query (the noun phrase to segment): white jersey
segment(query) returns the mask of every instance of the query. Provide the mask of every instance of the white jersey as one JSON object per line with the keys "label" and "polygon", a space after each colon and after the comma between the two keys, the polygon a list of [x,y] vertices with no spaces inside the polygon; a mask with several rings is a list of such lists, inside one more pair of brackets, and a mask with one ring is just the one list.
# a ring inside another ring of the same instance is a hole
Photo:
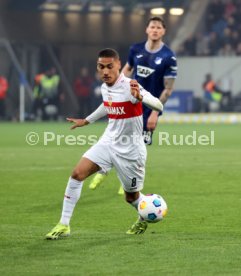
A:
{"label": "white jersey", "polygon": [[142,87],[140,85],[140,94],[143,96],[141,104],[137,99],[132,96],[130,86],[131,79],[124,76],[124,74],[120,74],[120,75],[116,82],[112,87],[102,83],[101,90],[103,99],[103,103],[91,114],[85,119],[90,123],[94,122],[100,118],[107,115],[109,119],[108,125],[103,135],[100,140],[100,142],[108,145],[114,153],[119,155],[124,158],[131,160],[137,160],[142,155],[146,155],[146,150],[142,135],[143,126],[142,109],[142,104],[143,103],[149,107],[159,112],[163,110],[163,106],[159,99],[154,97]]}
{"label": "white jersey", "polygon": [[125,191],[130,192],[140,191],[143,187],[145,173],[146,149],[142,135],[143,123],[142,112],[142,104],[143,103],[153,109],[159,111],[163,111],[163,104],[140,86],[140,94],[142,95],[142,103],[140,102],[131,95],[130,83],[130,79],[121,74],[116,82],[113,86],[108,86],[104,83],[101,87],[101,91],[103,99],[103,103],[91,114],[85,119],[90,123],[94,122],[100,118],[107,115],[109,119],[108,125],[103,135],[99,141],[86,152],[83,156],[99,166],[100,170],[106,174],[113,166],[116,168],[118,176],[122,184]]}
{"label": "white jersey", "polygon": [[[139,158],[141,152],[145,155],[145,145],[142,136],[143,123],[142,112],[142,103],[135,98],[131,95],[130,86],[130,79],[124,76],[124,74],[120,74],[119,78],[113,86],[109,86],[104,83],[101,87],[101,91],[103,99],[104,108],[109,119],[108,125],[101,139],[104,143],[108,143],[115,152],[123,157],[128,159],[135,160]],[[144,91],[140,92],[144,94]]]}

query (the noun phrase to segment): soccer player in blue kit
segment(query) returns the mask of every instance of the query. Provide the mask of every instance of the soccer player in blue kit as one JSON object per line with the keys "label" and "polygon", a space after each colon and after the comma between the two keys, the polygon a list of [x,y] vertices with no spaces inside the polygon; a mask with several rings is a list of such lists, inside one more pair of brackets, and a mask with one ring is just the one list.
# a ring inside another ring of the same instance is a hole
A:
{"label": "soccer player in blue kit", "polygon": [[[177,75],[177,66],[176,57],[172,50],[165,45],[162,40],[166,32],[166,26],[164,20],[160,17],[153,17],[148,20],[146,30],[147,40],[143,42],[131,45],[129,51],[128,60],[122,70],[126,77],[130,77],[133,75],[136,80],[141,84],[143,88],[150,92],[154,96],[160,99],[160,100],[164,105],[172,93],[175,79]],[[151,146],[152,142],[152,136],[158,121],[158,117],[161,113],[154,111],[143,105],[143,137],[146,144]],[[90,184],[89,188],[94,189],[103,182],[106,175],[98,173],[96,175]],[[118,192],[120,194],[125,194],[121,186]]]}

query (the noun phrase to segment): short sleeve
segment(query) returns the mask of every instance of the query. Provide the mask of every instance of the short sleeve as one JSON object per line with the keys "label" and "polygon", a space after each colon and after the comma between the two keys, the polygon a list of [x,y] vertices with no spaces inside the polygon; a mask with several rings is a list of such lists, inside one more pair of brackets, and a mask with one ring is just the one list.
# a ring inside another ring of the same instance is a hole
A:
{"label": "short sleeve", "polygon": [[164,78],[176,78],[177,76],[177,68],[178,70],[177,64],[177,60],[175,56],[176,55],[170,55],[166,60],[166,68],[164,74]]}

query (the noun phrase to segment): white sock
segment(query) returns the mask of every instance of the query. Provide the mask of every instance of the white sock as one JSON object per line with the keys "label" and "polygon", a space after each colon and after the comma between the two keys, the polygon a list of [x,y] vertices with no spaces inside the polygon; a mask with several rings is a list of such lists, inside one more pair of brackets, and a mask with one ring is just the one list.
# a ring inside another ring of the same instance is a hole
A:
{"label": "white sock", "polygon": [[62,214],[61,216],[60,223],[65,225],[69,225],[70,220],[72,216],[75,206],[78,201],[79,200],[83,184],[83,181],[79,181],[74,179],[70,177],[66,188],[65,193],[63,204]]}
{"label": "white sock", "polygon": [[132,202],[131,204],[134,208],[138,209],[138,205],[139,203],[142,199],[144,195],[145,194],[143,194],[140,192],[139,198]]}

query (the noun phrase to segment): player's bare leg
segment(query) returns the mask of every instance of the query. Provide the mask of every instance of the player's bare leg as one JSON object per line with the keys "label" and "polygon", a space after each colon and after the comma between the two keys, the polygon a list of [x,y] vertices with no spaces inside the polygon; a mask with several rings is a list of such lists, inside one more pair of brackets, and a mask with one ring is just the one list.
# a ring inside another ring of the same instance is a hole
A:
{"label": "player's bare leg", "polygon": [[90,160],[84,157],[83,157],[76,166],[72,173],[71,177],[70,177],[66,187],[64,199],[62,212],[60,222],[46,235],[46,239],[54,240],[60,237],[65,237],[70,235],[70,228],[69,224],[75,207],[80,197],[83,184],[83,182],[87,177],[96,172],[100,169],[98,165],[94,163]]}
{"label": "player's bare leg", "polygon": [[82,157],[79,162],[74,169],[71,176],[74,179],[79,181],[83,181],[89,176],[95,173],[100,170],[100,167],[96,164],[90,160],[84,157]]}

